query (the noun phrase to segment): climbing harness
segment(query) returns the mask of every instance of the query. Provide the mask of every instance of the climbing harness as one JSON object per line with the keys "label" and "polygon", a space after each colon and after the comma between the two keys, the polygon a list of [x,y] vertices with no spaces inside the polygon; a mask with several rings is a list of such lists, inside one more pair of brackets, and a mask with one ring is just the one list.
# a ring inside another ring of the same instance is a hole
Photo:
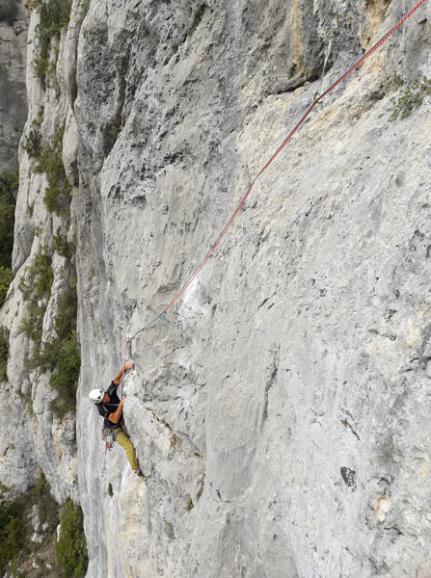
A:
{"label": "climbing harness", "polygon": [[[105,444],[104,459],[102,471],[102,475],[106,473],[107,469],[106,467],[107,455],[113,449],[115,442],[115,438],[113,430],[107,427],[102,427],[102,440]],[[119,404],[114,404],[117,405]]]}
{"label": "climbing harness", "polygon": [[105,448],[109,451],[113,449],[114,443],[114,436],[112,430],[106,427],[104,427],[102,431],[102,438],[105,443]]}
{"label": "climbing harness", "polygon": [[143,331],[153,325],[159,320],[165,319],[169,310],[180,300],[217,250],[225,236],[240,212],[251,193],[257,181],[275,160],[305,123],[319,103],[356,72],[363,66],[364,62],[368,59],[390,39],[416,12],[420,8],[424,5],[427,0],[420,0],[395,24],[370,48],[343,74],[322,93],[314,98],[313,102],[308,107],[299,120],[283,141],[249,184],[247,189],[236,208],[205,256],[192,272],[162,312],[155,317],[147,324],[132,335],[129,339],[133,339]]}

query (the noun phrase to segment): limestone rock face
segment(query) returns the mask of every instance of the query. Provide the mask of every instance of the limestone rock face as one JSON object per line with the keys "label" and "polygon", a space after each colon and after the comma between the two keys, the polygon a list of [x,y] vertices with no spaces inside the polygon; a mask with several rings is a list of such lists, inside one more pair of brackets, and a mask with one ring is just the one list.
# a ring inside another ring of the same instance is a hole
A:
{"label": "limestone rock face", "polygon": [[[68,422],[55,423],[48,411],[50,390],[40,375],[30,382],[36,416],[24,426],[24,407],[10,395],[11,415],[35,450],[28,467],[43,466],[59,497],[74,491],[83,506],[90,561],[88,577],[251,578],[387,578],[430,575],[430,359],[431,196],[429,62],[431,5],[427,2],[408,23],[346,83],[325,99],[296,137],[258,181],[224,243],[167,318],[154,321],[212,245],[250,183],[313,100],[414,4],[398,0],[309,0],[257,2],[99,0],[73,3],[71,20],[58,45],[57,86],[43,93],[31,75],[27,78],[30,99],[26,135],[44,102],[42,133],[47,139],[64,124],[63,160],[73,193],[71,235],[76,231],[79,312],[78,321],[82,361],[76,420],[76,457]],[[108,385],[124,357],[126,335],[133,335],[131,352],[137,368],[126,380],[126,422],[147,481],[134,478],[119,445],[104,458],[100,418],[86,396],[91,388]],[[23,150],[14,257],[18,280],[32,254],[51,239],[58,223],[43,208],[43,179]],[[10,392],[22,387],[25,343],[16,330],[23,307],[16,284],[2,312],[11,331]],[[50,334],[50,311],[55,311],[55,290],[68,280],[57,255],[52,295],[43,330]],[[0,478],[11,481],[10,466],[0,462]],[[33,12],[29,35],[36,34],[38,14]],[[79,490],[71,480],[77,467]],[[10,424],[0,426],[4,439]],[[15,452],[24,451],[16,439]]]}
{"label": "limestone rock face", "polygon": [[0,10],[0,171],[16,169],[18,164],[17,150],[18,144],[25,122],[27,114],[25,80],[26,52],[26,45],[28,21],[24,6],[20,0],[3,0]]}
{"label": "limestone rock face", "polygon": [[[35,309],[41,312],[40,341],[45,342],[53,336],[56,315],[64,292],[71,280],[70,265],[59,249],[55,248],[54,237],[70,240],[74,235],[74,224],[70,217],[61,216],[47,210],[45,199],[48,184],[47,174],[38,169],[36,155],[28,152],[32,134],[37,131],[39,149],[45,156],[59,130],[64,130],[65,140],[69,132],[65,124],[68,110],[69,92],[62,81],[63,61],[70,61],[61,53],[66,39],[61,38],[57,47],[59,58],[54,80],[48,89],[44,91],[35,71],[35,60],[38,55],[39,11],[33,11],[29,23],[27,61],[25,80],[28,98],[28,114],[18,153],[20,162],[20,184],[16,206],[12,266],[15,276],[0,316],[0,325],[6,328],[9,334],[9,350],[7,370],[8,382],[0,389],[0,403],[5,409],[0,428],[0,482],[13,493],[25,491],[42,470],[49,482],[54,497],[61,503],[68,495],[78,499],[77,451],[75,414],[69,412],[60,419],[53,410],[53,403],[58,395],[49,385],[50,375],[29,363],[37,352],[37,343],[29,337],[36,320]],[[49,253],[49,274],[53,276],[48,295],[33,302],[24,295],[23,285],[31,292],[36,282],[30,271],[38,257]],[[68,139],[68,147],[61,147],[67,150],[72,147],[72,139]],[[0,162],[5,158],[2,152]]]}

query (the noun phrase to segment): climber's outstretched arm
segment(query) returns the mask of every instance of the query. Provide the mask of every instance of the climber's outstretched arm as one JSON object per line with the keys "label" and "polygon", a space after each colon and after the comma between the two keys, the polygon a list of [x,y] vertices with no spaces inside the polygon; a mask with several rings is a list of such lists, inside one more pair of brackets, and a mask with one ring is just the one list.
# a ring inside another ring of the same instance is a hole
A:
{"label": "climber's outstretched arm", "polygon": [[127,360],[119,370],[115,376],[113,380],[114,385],[119,385],[123,377],[124,373],[128,370],[133,368],[135,363],[131,360]]}

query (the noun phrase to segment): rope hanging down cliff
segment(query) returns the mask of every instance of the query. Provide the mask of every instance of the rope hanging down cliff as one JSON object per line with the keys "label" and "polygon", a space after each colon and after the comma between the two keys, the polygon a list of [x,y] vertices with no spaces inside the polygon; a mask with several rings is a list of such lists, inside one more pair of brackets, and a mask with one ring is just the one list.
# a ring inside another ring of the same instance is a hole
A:
{"label": "rope hanging down cliff", "polygon": [[209,260],[216,251],[250,195],[257,181],[273,162],[304,124],[313,111],[320,102],[353,74],[361,68],[365,61],[369,58],[391,38],[416,12],[421,7],[428,1],[426,0],[420,0],[369,49],[341,76],[327,89],[314,100],[304,113],[301,118],[272,155],[259,171],[249,185],[246,191],[235,210],[223,228],[205,256],[174,296],[162,312],[146,325],[133,334],[129,339],[133,339],[144,330],[152,325],[158,320],[164,318],[168,312],[182,297],[187,291],[192,283],[198,276]]}

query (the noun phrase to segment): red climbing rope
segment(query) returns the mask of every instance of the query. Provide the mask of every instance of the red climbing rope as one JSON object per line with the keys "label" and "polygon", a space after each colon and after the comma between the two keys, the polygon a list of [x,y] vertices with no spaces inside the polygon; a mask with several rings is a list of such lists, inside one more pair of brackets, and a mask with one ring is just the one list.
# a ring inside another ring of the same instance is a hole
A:
{"label": "red climbing rope", "polygon": [[260,177],[268,168],[300,129],[316,107],[326,96],[332,92],[349,77],[355,72],[360,69],[364,62],[385,43],[389,40],[396,31],[400,29],[427,0],[420,0],[394,25],[387,32],[380,40],[369,49],[341,76],[327,89],[319,96],[312,103],[307,109],[294,127],[269,159],[263,166],[249,185],[247,190],[241,199],[237,207],[221,231],[208,252],[183,285],[165,308],[147,327],[153,323],[158,319],[163,318],[166,314],[181,298],[205,266],[217,249],[250,195],[256,182]]}

